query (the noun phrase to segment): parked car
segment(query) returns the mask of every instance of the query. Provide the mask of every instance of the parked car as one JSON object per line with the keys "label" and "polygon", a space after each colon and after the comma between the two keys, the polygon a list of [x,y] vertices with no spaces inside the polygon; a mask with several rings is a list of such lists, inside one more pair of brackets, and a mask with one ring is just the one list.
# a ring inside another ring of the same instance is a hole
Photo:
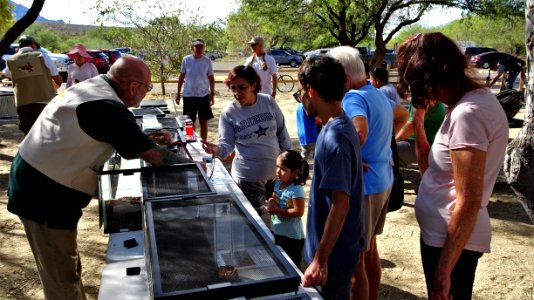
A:
{"label": "parked car", "polygon": [[494,48],[486,47],[466,47],[464,51],[464,54],[468,60],[469,61],[472,57],[473,56],[488,52],[494,52],[498,51]]}
{"label": "parked car", "polygon": [[294,55],[284,50],[276,49],[275,50],[271,50],[268,54],[272,56],[277,64],[278,65],[289,65],[292,67],[296,67],[302,63],[304,59],[299,55]]}
{"label": "parked car", "polygon": [[[59,74],[64,82],[67,80],[67,74],[68,68],[70,64],[74,63],[74,60],[70,58],[64,54],[53,53],[45,48],[44,47],[40,47],[39,51],[47,54],[52,60],[56,66],[58,70]],[[2,63],[1,61],[2,71],[5,67],[6,61],[16,52],[19,47],[19,44],[11,44],[10,48],[2,57]]]}
{"label": "parked car", "polygon": [[6,66],[6,60],[14,54],[15,54],[19,46],[17,45],[19,44],[11,44],[9,49],[3,54],[1,59],[0,60],[0,71],[4,70]]}
{"label": "parked car", "polygon": [[304,54],[306,58],[307,59],[320,55],[327,55],[331,49],[332,48],[323,48],[321,49],[311,50],[304,53]]}
{"label": "parked car", "polygon": [[120,48],[116,48],[112,50],[117,50],[121,52],[122,53],[127,54],[131,54],[131,48],[129,47],[118,47]]}
{"label": "parked car", "polygon": [[271,50],[283,50],[287,52],[292,55],[297,55],[302,57],[304,59],[302,60],[306,59],[306,57],[302,51],[297,50],[287,47],[272,47]]}
{"label": "parked car", "polygon": [[122,56],[122,54],[119,50],[115,49],[109,49],[107,50],[103,50],[102,52],[108,56],[110,66],[114,64],[114,62]]}
{"label": "parked car", "polygon": [[212,50],[214,51],[205,52],[204,55],[205,56],[209,58],[209,59],[213,61],[218,58],[223,58],[223,54],[216,50]]}
{"label": "parked car", "polygon": [[487,69],[491,68],[492,70],[496,70],[498,62],[503,59],[507,58],[511,58],[523,67],[527,64],[521,59],[506,53],[500,52],[487,52],[479,55],[475,55],[471,57],[470,64],[477,68]]}
{"label": "parked car", "polygon": [[110,65],[108,56],[101,50],[88,50],[87,53],[93,57],[89,62],[94,64],[100,74],[105,74],[108,70],[109,72]]}

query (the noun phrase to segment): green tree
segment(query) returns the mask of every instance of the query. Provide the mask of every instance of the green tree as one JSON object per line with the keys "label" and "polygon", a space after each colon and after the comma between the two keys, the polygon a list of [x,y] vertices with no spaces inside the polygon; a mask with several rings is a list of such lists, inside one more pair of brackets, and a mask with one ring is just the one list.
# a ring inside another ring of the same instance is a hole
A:
{"label": "green tree", "polygon": [[136,29],[131,37],[131,43],[138,49],[138,56],[142,56],[156,78],[161,80],[162,93],[166,94],[164,81],[172,75],[178,72],[183,57],[190,53],[190,43],[196,32],[194,28],[201,25],[199,15],[194,15],[186,22],[182,22],[180,18],[185,18],[185,11],[180,8],[175,8],[171,2],[160,0],[150,3],[140,0],[136,0],[126,3],[118,0],[108,1],[98,0],[96,6],[102,17],[126,26],[130,26]]}
{"label": "green tree", "polygon": [[4,32],[6,31],[12,26],[13,22],[13,18],[12,11],[13,7],[9,4],[8,0],[0,0],[0,32]]}

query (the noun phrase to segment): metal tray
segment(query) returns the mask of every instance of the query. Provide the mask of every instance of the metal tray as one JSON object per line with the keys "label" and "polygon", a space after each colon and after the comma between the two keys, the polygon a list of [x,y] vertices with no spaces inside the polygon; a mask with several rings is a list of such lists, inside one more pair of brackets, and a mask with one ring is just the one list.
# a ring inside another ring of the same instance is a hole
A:
{"label": "metal tray", "polygon": [[[233,195],[216,195],[201,198],[157,200],[146,202],[144,217],[147,270],[149,277],[149,287],[152,299],[229,299],[242,296],[248,298],[276,294],[297,292],[300,282],[300,277],[278,249],[243,206]],[[221,266],[232,266],[237,273],[223,277],[219,272]]]}

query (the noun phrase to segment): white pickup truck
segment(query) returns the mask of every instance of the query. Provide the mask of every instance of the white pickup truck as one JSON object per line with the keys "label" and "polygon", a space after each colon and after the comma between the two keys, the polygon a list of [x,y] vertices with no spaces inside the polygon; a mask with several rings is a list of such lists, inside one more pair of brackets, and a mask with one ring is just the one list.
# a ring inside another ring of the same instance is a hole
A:
{"label": "white pickup truck", "polygon": [[[67,79],[67,73],[69,65],[75,61],[64,54],[59,54],[53,53],[46,49],[47,48],[40,47],[39,51],[45,53],[52,59],[56,66],[65,83]],[[3,70],[6,64],[5,62],[16,52],[19,47],[19,44],[11,44],[10,49],[2,56],[2,60],[0,66]]]}

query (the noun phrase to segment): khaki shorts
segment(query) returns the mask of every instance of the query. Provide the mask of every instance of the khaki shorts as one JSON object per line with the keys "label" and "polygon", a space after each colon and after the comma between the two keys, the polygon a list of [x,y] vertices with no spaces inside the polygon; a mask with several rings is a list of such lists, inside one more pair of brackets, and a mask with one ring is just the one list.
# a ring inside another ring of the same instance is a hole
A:
{"label": "khaki shorts", "polygon": [[370,248],[370,243],[371,239],[374,235],[378,235],[382,233],[384,226],[387,212],[388,202],[389,196],[391,191],[391,187],[383,192],[379,193],[371,194],[364,197],[365,223],[365,237],[366,243],[364,249],[366,253]]}

